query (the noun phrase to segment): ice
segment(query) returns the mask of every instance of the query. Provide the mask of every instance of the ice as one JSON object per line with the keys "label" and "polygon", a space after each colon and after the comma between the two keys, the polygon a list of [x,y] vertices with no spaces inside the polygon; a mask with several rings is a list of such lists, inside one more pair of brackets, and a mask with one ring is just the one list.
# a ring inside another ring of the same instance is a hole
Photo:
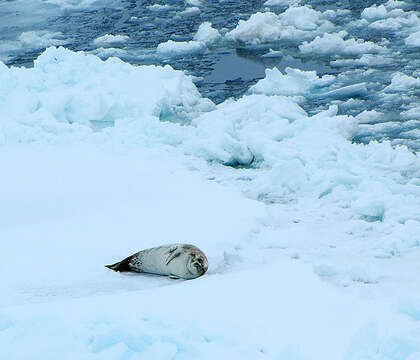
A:
{"label": "ice", "polygon": [[367,85],[366,83],[359,83],[357,84],[349,85],[347,86],[335,89],[319,94],[319,96],[337,99],[341,99],[361,96],[365,96],[368,92]]}
{"label": "ice", "polygon": [[205,43],[206,45],[210,45],[220,40],[221,36],[218,30],[212,27],[212,24],[209,22],[203,22],[199,27],[193,39],[196,41]]}
{"label": "ice", "polygon": [[408,90],[420,88],[420,78],[411,77],[411,76],[398,72],[393,74],[391,80],[391,84],[387,86],[384,90],[386,92],[399,92],[408,91]]}
{"label": "ice", "polygon": [[63,45],[65,42],[63,34],[60,32],[36,31],[28,31],[21,34],[18,39],[22,45],[22,46],[32,48],[44,48],[48,47],[52,45]]}
{"label": "ice", "polygon": [[106,47],[108,48],[100,47],[89,52],[95,55],[96,55],[102,59],[106,59],[110,57],[126,57],[129,53],[125,50],[118,48]]}
{"label": "ice", "polygon": [[263,58],[276,58],[284,56],[282,55],[284,54],[280,51],[276,51],[272,49],[269,49],[269,52],[260,56]]}
{"label": "ice", "polygon": [[371,67],[378,66],[382,66],[387,64],[391,61],[390,56],[386,56],[383,54],[380,55],[376,54],[363,54],[360,58],[354,59],[339,59],[331,61],[330,64],[335,67],[340,67],[344,65],[349,66],[355,65],[356,66],[367,66]]}
{"label": "ice", "polygon": [[197,41],[193,40],[191,41],[179,42],[171,40],[166,41],[168,42],[161,43],[156,47],[157,54],[172,57],[180,56],[186,54],[195,54],[205,52],[207,48],[205,43],[201,41]]}
{"label": "ice", "polygon": [[266,6],[288,6],[292,4],[294,5],[298,5],[300,2],[300,0],[268,0],[263,4]]}
{"label": "ice", "polygon": [[197,7],[189,7],[184,10],[178,13],[179,16],[195,16],[200,14],[201,12],[201,10]]}
{"label": "ice", "polygon": [[[0,297],[0,333],[1,355],[8,359],[28,359],[39,354],[45,359],[248,359],[415,360],[420,351],[418,276],[420,217],[420,161],[417,153],[398,143],[418,140],[417,117],[401,128],[408,138],[364,144],[353,141],[371,125],[381,132],[397,124],[380,123],[383,113],[373,109],[355,116],[339,115],[337,105],[310,116],[297,102],[365,94],[366,84],[358,81],[351,87],[341,86],[336,77],[289,67],[283,72],[273,68],[243,96],[217,105],[202,97],[189,76],[168,66],[134,66],[115,58],[104,61],[95,56],[59,48],[49,48],[35,60],[34,68],[14,68],[0,63],[0,192],[1,284],[6,296]],[[209,256],[210,268],[206,275],[193,281],[177,281],[161,277],[114,273],[102,266],[142,249],[170,242],[195,243]],[[395,73],[386,92],[414,92],[418,88],[416,71],[409,74]],[[405,116],[415,117],[419,107],[413,99],[407,107]],[[358,108],[359,100],[351,99],[342,103]],[[94,122],[101,122],[108,126],[95,131]]]}
{"label": "ice", "polygon": [[120,4],[120,0],[64,0],[43,0],[43,2],[50,4],[56,5],[63,9],[75,10],[76,9],[82,9],[101,6],[110,6],[115,7]]}
{"label": "ice", "polygon": [[173,7],[169,5],[154,4],[147,7],[149,10],[156,11],[165,11],[173,9]]}
{"label": "ice", "polygon": [[389,31],[398,31],[402,33],[411,33],[410,27],[415,29],[420,26],[420,20],[415,12],[411,11],[405,11],[400,8],[399,4],[390,2],[386,4],[378,6],[374,5],[368,8],[364,9],[361,15],[362,19],[361,26],[364,20],[370,29],[371,28],[380,31],[388,30]]}
{"label": "ice", "polygon": [[48,47],[52,45],[65,45],[68,41],[61,32],[51,32],[43,30],[34,30],[30,31],[22,32],[16,40],[3,41],[0,45],[0,52],[8,53],[23,49],[42,49]]}
{"label": "ice", "polygon": [[420,47],[420,30],[409,35],[405,40],[406,45],[414,47]]}
{"label": "ice", "polygon": [[364,9],[361,14],[361,17],[369,21],[372,21],[386,18],[388,16],[388,12],[385,6],[383,5],[378,6],[374,5],[372,6]]}
{"label": "ice", "polygon": [[129,40],[129,36],[123,35],[118,35],[106,34],[97,38],[92,41],[97,45],[102,45],[100,46],[107,45],[115,45],[113,44],[123,43]]}
{"label": "ice", "polygon": [[188,5],[197,6],[201,6],[202,4],[200,0],[186,0],[186,2]]}
{"label": "ice", "polygon": [[333,30],[334,26],[331,22],[323,18],[322,13],[314,10],[308,6],[291,6],[284,12],[278,16],[272,12],[258,13],[254,14],[246,21],[240,20],[236,28],[226,34],[228,40],[237,41],[254,44],[281,40],[300,41],[306,39],[312,39],[317,35],[325,31]]}
{"label": "ice", "polygon": [[284,75],[276,68],[271,69],[267,69],[265,78],[261,80],[256,84],[250,88],[249,92],[257,94],[293,96],[304,95],[315,89],[324,87],[329,85],[334,81],[335,77],[330,75],[327,75],[321,78],[317,76],[316,71],[303,71],[298,69],[288,68],[285,69],[285,73]]}
{"label": "ice", "polygon": [[386,49],[381,46],[369,41],[365,41],[361,39],[357,39],[351,38],[345,39],[349,34],[344,30],[337,33],[326,33],[322,36],[317,36],[312,42],[305,42],[298,47],[302,53],[309,54],[313,53],[327,55],[354,55],[368,53],[374,54],[384,52]]}
{"label": "ice", "polygon": [[192,81],[181,72],[174,71],[170,66],[163,67],[149,66],[133,67],[113,57],[104,62],[92,55],[87,55],[82,52],[74,53],[63,48],[48,48],[35,62],[34,68],[29,70],[29,76],[25,76],[27,70],[16,68],[8,68],[1,64],[0,71],[1,117],[5,119],[2,127],[7,141],[30,141],[42,138],[47,134],[53,137],[63,132],[73,133],[77,127],[68,124],[81,124],[90,125],[90,122],[113,122],[127,118],[140,117],[146,119],[151,116],[164,119],[174,118],[187,119],[206,109],[211,109],[213,105],[209,100],[202,99]]}

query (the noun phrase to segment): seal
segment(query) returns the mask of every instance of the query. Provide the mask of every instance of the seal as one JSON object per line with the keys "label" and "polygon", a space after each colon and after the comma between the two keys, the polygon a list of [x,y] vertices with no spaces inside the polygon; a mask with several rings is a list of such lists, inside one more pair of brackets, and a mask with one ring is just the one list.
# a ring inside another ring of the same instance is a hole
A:
{"label": "seal", "polygon": [[174,279],[193,279],[203,275],[208,270],[208,261],[205,255],[200,249],[193,245],[185,244],[172,244],[143,250],[136,253],[114,264],[105,266],[110,269],[119,272],[132,272],[147,273],[168,276]]}

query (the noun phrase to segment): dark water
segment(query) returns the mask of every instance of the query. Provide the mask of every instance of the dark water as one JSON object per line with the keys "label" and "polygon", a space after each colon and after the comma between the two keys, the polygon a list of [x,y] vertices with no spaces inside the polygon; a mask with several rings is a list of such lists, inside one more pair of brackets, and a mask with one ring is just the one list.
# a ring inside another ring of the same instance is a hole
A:
{"label": "dark water", "polygon": [[[230,97],[239,97],[246,93],[247,89],[264,76],[265,69],[277,66],[282,72],[287,67],[317,71],[319,75],[331,74],[337,76],[336,81],[322,93],[308,95],[302,105],[311,115],[336,103],[341,114],[356,115],[365,110],[375,110],[384,113],[375,123],[395,123],[401,125],[378,131],[377,124],[369,130],[368,126],[356,137],[356,141],[367,142],[373,139],[390,139],[397,143],[407,144],[416,151],[420,150],[420,140],[411,130],[420,128],[420,116],[412,118],[401,116],[401,112],[415,106],[420,106],[420,89],[413,89],[408,96],[389,98],[383,96],[383,89],[390,83],[392,74],[399,72],[420,78],[420,52],[418,48],[406,48],[404,41],[405,36],[399,31],[384,31],[372,30],[366,26],[357,28],[351,26],[351,22],[359,19],[364,8],[386,1],[362,0],[312,0],[302,1],[301,5],[308,4],[318,11],[345,9],[350,13],[330,19],[340,30],[344,29],[352,36],[380,44],[386,38],[388,50],[400,53],[390,58],[384,64],[367,66],[351,64],[335,66],[332,61],[343,57],[304,55],[297,49],[300,42],[284,41],[252,46],[222,42],[203,54],[187,55],[176,58],[160,58],[155,55],[154,50],[158,44],[168,40],[189,41],[203,21],[211,21],[214,27],[224,32],[233,29],[240,19],[248,19],[251,14],[264,10],[264,0],[230,1],[215,1],[203,0],[200,15],[183,17],[176,14],[185,9],[184,1],[172,0],[163,2],[173,7],[168,11],[153,11],[148,8],[155,1],[145,0],[141,1],[129,0],[113,3],[112,7],[95,6],[85,9],[61,9],[43,2],[32,0],[23,5],[21,0],[0,1],[0,43],[16,40],[22,31],[45,30],[62,33],[66,47],[75,50],[91,51],[96,47],[93,43],[94,39],[105,34],[129,35],[130,41],[116,46],[125,50],[127,55],[121,55],[122,59],[133,64],[169,64],[176,69],[184,70],[200,79],[195,82],[202,95],[219,103]],[[8,65],[31,67],[33,61],[45,48],[34,49],[24,48],[6,51]],[[325,92],[360,83],[365,83],[364,91],[342,92]],[[420,1],[407,1],[404,11],[420,11]],[[270,49],[282,51],[281,58],[261,58]],[[269,9],[277,13],[284,12],[285,6]]]}

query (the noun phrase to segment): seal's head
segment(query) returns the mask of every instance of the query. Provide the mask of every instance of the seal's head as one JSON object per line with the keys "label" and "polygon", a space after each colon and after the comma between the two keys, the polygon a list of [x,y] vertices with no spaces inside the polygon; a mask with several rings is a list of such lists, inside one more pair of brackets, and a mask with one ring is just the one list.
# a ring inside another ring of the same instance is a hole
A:
{"label": "seal's head", "polygon": [[208,263],[207,259],[203,253],[198,253],[194,251],[190,251],[189,258],[187,264],[187,268],[189,272],[193,275],[196,275],[197,277],[202,275],[207,271],[208,267]]}

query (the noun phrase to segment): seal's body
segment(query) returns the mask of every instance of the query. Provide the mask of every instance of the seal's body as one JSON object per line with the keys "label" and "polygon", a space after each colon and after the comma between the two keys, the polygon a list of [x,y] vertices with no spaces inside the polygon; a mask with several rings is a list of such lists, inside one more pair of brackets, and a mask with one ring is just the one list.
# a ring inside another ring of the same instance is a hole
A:
{"label": "seal's body", "polygon": [[208,270],[208,262],[206,257],[202,251],[193,245],[183,244],[172,244],[143,250],[132,255],[123,260],[112,265],[105,266],[117,272],[125,272],[129,271],[146,273],[169,276],[173,278],[193,279],[202,275]]}

